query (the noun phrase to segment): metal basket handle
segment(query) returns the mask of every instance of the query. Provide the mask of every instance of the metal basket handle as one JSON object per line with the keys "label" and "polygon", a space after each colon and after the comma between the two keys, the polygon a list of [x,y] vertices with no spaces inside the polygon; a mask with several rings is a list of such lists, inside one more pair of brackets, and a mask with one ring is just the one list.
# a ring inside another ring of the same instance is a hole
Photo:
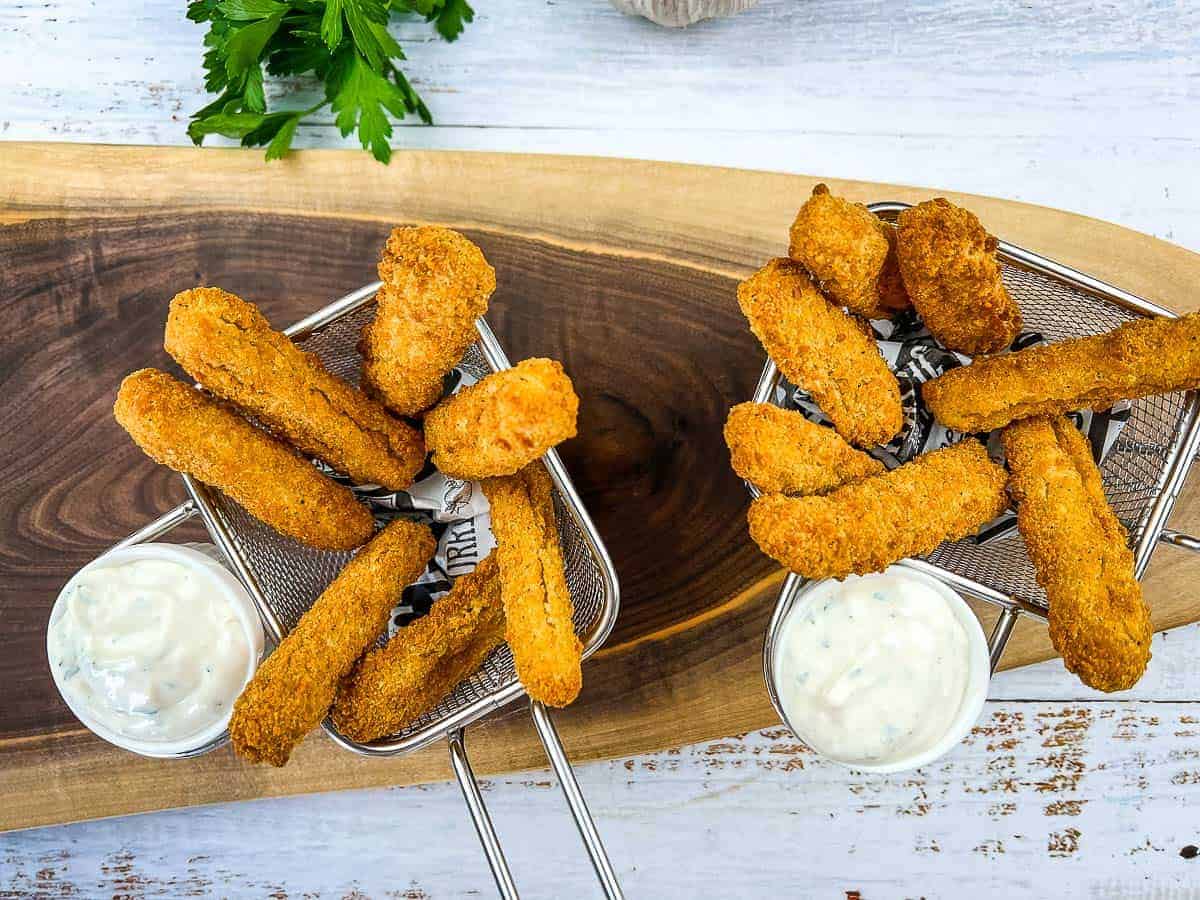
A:
{"label": "metal basket handle", "polygon": [[[540,701],[530,701],[531,715],[551,766],[557,778],[605,896],[611,900],[624,900],[622,891],[548,710]],[[500,896],[506,900],[515,900],[518,895],[511,873],[466,753],[463,732],[459,730],[450,734],[448,740],[451,764],[493,875]]]}
{"label": "metal basket handle", "polygon": [[[551,766],[558,780],[606,897],[612,900],[623,900],[623,894],[549,713],[543,704],[531,700],[531,715]],[[459,729],[447,735],[451,764],[496,883],[499,895],[507,900],[516,900],[519,896],[466,752],[463,731]],[[200,510],[194,500],[189,499],[114,545],[111,549],[123,548],[158,538],[200,514]]]}

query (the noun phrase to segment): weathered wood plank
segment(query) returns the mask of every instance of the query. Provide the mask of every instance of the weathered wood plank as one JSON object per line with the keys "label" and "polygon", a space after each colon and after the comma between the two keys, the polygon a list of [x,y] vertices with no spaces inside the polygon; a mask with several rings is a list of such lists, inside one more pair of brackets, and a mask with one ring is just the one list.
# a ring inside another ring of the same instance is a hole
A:
{"label": "weathered wood plank", "polygon": [[[580,780],[628,896],[768,896],[957,897],[1187,897],[1194,886],[1196,861],[1185,857],[1200,838],[1195,822],[1180,814],[1200,800],[1199,716],[1195,704],[1091,703],[990,703],[972,738],[943,761],[913,773],[887,777],[860,776],[815,759],[779,728],[578,768]],[[455,785],[439,784],[204,808],[0,836],[0,896],[214,895],[460,897],[491,896],[492,885]],[[485,781],[484,792],[524,897],[596,896],[593,877],[550,774],[536,771]]]}

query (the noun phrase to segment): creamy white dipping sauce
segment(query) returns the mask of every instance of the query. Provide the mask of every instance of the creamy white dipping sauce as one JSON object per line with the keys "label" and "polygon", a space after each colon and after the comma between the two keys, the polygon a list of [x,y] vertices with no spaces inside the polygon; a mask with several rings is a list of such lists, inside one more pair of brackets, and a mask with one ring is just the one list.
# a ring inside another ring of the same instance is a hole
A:
{"label": "creamy white dipping sauce", "polygon": [[971,681],[972,649],[966,629],[945,595],[919,577],[891,569],[885,573],[820,583],[797,602],[780,629],[776,654],[776,692],[790,726],[816,751],[842,763],[882,766],[907,760],[938,745],[959,720]]}
{"label": "creamy white dipping sauce", "polygon": [[244,622],[206,564],[187,565],[160,559],[137,559],[83,570],[60,601],[57,617],[50,622],[47,645],[50,663],[68,703],[120,737],[138,741],[167,743],[184,740],[228,719],[233,703],[251,674],[251,645]]}

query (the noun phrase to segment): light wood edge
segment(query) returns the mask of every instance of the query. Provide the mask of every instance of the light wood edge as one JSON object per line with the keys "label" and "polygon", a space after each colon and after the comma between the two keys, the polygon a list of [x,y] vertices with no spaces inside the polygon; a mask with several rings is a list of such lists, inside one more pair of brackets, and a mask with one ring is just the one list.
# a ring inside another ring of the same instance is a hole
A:
{"label": "light wood edge", "polygon": [[722,274],[742,275],[770,256],[786,253],[787,229],[799,205],[821,179],[835,192],[863,202],[894,200],[914,202],[942,195],[975,211],[993,233],[1180,311],[1196,308],[1200,255],[1159,239],[1081,215],[1013,201],[919,187],[662,162],[579,156],[404,150],[386,167],[355,150],[303,150],[268,165],[258,151],[220,148],[154,147],[0,142],[0,224],[44,218],[148,213],[166,207],[182,212],[234,210],[353,218],[389,222],[429,222],[521,235],[580,250],[688,263]]}

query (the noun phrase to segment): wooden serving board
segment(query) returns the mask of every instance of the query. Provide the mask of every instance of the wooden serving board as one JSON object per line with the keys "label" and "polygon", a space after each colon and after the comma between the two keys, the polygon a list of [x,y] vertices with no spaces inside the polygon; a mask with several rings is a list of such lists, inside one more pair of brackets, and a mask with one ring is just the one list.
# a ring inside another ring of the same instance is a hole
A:
{"label": "wooden serving board", "polygon": [[[574,761],[625,755],[753,730],[776,722],[761,679],[760,646],[783,573],[747,539],[745,489],[729,469],[720,430],[729,406],[750,397],[764,359],[733,299],[736,281],[786,247],[788,224],[817,178],[616,159],[463,153],[399,152],[387,168],[354,151],[305,151],[267,166],[258,151],[128,148],[0,143],[0,374],[0,512],[0,830],[217,801],[448,778],[443,747],[381,762],[349,755],[318,734],[306,741],[283,770],[241,764],[227,748],[192,761],[158,762],[123,753],[90,736],[59,701],[44,654],[44,630],[53,598],[70,574],[108,546],[184,498],[178,477],[144,458],[115,424],[109,411],[122,375],[144,365],[173,367],[160,344],[167,303],[176,291],[201,283],[218,284],[258,303],[280,327],[373,278],[378,247],[394,223],[436,222],[462,229],[480,244],[497,269],[499,285],[488,318],[512,359],[545,354],[563,359],[582,397],[580,436],[562,447],[563,458],[614,559],[622,583],[622,614],[609,644],[586,666],[584,695],[556,718]],[[992,232],[1179,311],[1197,306],[1200,257],[1163,241],[1080,216],[1003,200],[948,194],[977,213]],[[468,739],[477,771],[483,774],[544,766],[536,736],[520,705],[472,729]],[[1158,629],[1200,619],[1200,558],[1164,547],[1144,580]],[[1052,655],[1043,626],[1023,621],[1005,656],[1004,666],[1023,665]],[[860,201],[927,199],[932,190],[827,179],[833,190]],[[1200,531],[1200,497],[1190,484],[1176,507],[1173,527]]]}

